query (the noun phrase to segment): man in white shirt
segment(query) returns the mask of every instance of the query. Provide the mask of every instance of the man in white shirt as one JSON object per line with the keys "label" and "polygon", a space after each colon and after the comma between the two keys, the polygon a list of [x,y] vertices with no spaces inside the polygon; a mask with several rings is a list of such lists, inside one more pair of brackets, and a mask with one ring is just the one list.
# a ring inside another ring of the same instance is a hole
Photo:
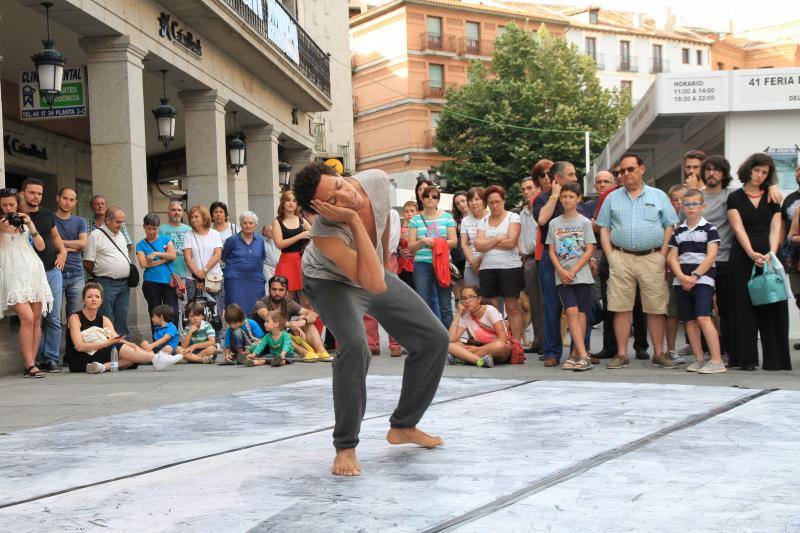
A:
{"label": "man in white shirt", "polygon": [[531,207],[533,200],[541,192],[531,176],[526,176],[521,180],[520,184],[523,195],[523,206],[519,213],[521,221],[521,231],[518,245],[523,264],[523,270],[525,289],[525,293],[528,298],[531,321],[533,326],[534,334],[530,347],[524,351],[541,353],[543,349],[543,338],[544,338],[542,309],[543,305],[541,292],[539,287],[537,267],[535,256],[538,229],[538,225],[532,214]]}
{"label": "man in white shirt", "polygon": [[117,332],[126,336],[129,332],[127,320],[130,291],[128,284],[128,279],[130,272],[130,263],[127,253],[127,240],[121,229],[125,222],[125,214],[120,208],[112,207],[106,211],[104,224],[90,233],[84,258],[84,265],[87,271],[103,288],[103,303],[100,312],[111,319]]}

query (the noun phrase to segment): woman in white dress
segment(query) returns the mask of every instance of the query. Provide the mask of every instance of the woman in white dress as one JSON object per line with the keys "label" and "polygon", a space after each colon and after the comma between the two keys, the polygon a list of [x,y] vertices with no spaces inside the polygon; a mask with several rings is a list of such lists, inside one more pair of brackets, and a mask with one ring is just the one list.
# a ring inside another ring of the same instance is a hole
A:
{"label": "woman in white dress", "polygon": [[10,310],[19,316],[20,324],[18,338],[25,369],[24,377],[33,378],[43,378],[47,374],[36,367],[35,358],[41,338],[41,317],[52,310],[53,298],[42,263],[33,249],[44,250],[45,244],[27,213],[17,213],[18,203],[16,189],[1,189],[0,194],[0,209],[2,213],[0,220],[0,318]]}

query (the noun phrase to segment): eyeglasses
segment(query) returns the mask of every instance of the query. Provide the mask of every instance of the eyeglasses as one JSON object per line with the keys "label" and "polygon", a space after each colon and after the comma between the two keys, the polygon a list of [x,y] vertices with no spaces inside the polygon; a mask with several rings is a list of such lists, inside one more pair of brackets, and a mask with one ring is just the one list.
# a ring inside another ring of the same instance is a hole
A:
{"label": "eyeglasses", "polygon": [[466,301],[471,301],[479,298],[478,296],[474,295],[472,296],[463,296],[462,295],[461,300]]}
{"label": "eyeglasses", "polygon": [[596,180],[595,183],[598,184],[610,184],[613,182],[610,180]]}
{"label": "eyeglasses", "polygon": [[685,208],[694,207],[698,207],[704,205],[703,202],[683,202],[681,206]]}
{"label": "eyeglasses", "polygon": [[440,196],[436,194],[432,194],[428,193],[429,194],[424,194],[422,195],[424,199],[428,198],[437,199],[437,201],[440,197]]}
{"label": "eyeglasses", "polygon": [[616,178],[617,176],[618,178],[619,172],[619,171],[611,171],[612,176]]}
{"label": "eyeglasses", "polygon": [[622,175],[628,174],[630,173],[631,174],[636,171],[638,167],[632,166],[631,167],[621,168],[619,169],[618,173]]}
{"label": "eyeglasses", "polygon": [[723,170],[710,167],[708,168],[706,168],[705,171],[706,173],[717,172],[723,172],[721,171]]}

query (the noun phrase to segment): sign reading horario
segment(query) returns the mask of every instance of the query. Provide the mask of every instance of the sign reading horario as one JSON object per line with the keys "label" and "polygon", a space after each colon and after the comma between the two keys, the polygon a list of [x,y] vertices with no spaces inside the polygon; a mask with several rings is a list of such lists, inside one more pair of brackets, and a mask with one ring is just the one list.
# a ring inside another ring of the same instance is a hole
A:
{"label": "sign reading horario", "polygon": [[20,72],[19,84],[20,110],[20,119],[27,120],[82,117],[87,115],[85,73],[84,66],[64,67],[61,95],[55,98],[51,108],[39,92],[37,75],[36,70],[25,70]]}

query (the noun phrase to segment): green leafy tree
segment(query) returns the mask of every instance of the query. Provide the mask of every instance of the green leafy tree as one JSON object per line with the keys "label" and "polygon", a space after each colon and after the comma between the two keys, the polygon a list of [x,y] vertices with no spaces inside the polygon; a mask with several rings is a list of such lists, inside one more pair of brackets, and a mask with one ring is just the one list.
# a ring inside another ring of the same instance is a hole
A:
{"label": "green leafy tree", "polygon": [[442,165],[450,179],[448,189],[452,191],[476,185],[502,184],[509,193],[509,204],[520,201],[519,179],[529,174],[534,163],[542,158],[574,162],[579,174],[584,165],[584,131],[590,131],[592,158],[596,157],[630,111],[630,95],[601,88],[592,59],[578,51],[576,46],[551,35],[543,25],[535,35],[511,23],[495,45],[491,63],[488,67],[473,61],[468,70],[468,84],[450,90],[437,130],[436,143],[438,152],[453,159]]}

